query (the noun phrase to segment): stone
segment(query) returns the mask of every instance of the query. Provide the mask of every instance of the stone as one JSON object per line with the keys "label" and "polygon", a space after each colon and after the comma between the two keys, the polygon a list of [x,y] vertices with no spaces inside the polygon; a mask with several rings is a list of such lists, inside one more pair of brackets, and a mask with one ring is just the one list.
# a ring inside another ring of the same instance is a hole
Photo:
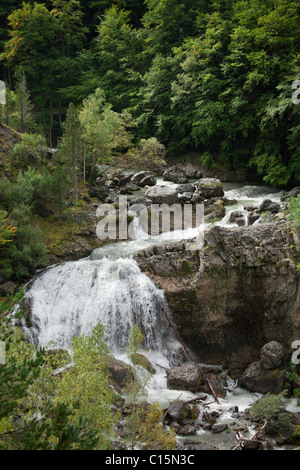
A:
{"label": "stone", "polygon": [[178,201],[178,194],[174,188],[168,186],[164,186],[156,185],[157,186],[150,187],[146,192],[145,197],[151,200],[153,204],[167,204],[171,205],[177,203]]}
{"label": "stone", "polygon": [[284,193],[281,198],[281,202],[283,202],[290,198],[291,197],[297,197],[300,192],[300,187],[296,187],[291,190],[292,191],[286,192]]}
{"label": "stone", "polygon": [[255,222],[260,219],[260,214],[258,209],[257,209],[253,211],[251,211],[248,215],[248,225],[253,225],[254,223]]}
{"label": "stone", "polygon": [[237,217],[235,221],[237,225],[237,226],[241,227],[246,225],[246,222],[244,216],[240,216],[242,217]]}
{"label": "stone", "polygon": [[167,370],[167,388],[172,389],[181,390],[185,390],[190,391],[195,393],[200,390],[200,386],[202,378],[200,365],[199,366],[193,362],[189,362],[179,366],[177,366]]}
{"label": "stone", "polygon": [[280,205],[268,199],[264,199],[259,208],[259,211],[260,213],[265,212],[278,213],[280,210]]}
{"label": "stone", "polygon": [[261,353],[261,364],[264,369],[275,369],[279,367],[283,364],[285,356],[285,351],[283,346],[280,342],[276,341],[272,341],[263,346]]}
{"label": "stone", "polygon": [[[295,338],[300,338],[299,307],[299,292],[300,274],[292,260],[298,260],[300,256],[299,241],[295,232],[290,230],[290,225],[283,220],[280,224],[272,222],[267,224],[232,227],[215,226],[204,232],[204,245],[193,251],[186,250],[186,244],[181,242],[161,246],[159,250],[151,248],[142,251],[134,257],[141,269],[164,291],[171,310],[173,320],[182,339],[204,363],[235,363],[243,372],[250,363],[260,358],[261,349],[264,344],[274,340],[279,341],[285,348],[289,348]],[[190,269],[183,270],[183,264]]]}
{"label": "stone", "polygon": [[188,182],[188,178],[183,170],[178,167],[174,166],[169,168],[163,173],[163,178],[165,181],[169,181],[180,184],[186,183]]}
{"label": "stone", "polygon": [[218,197],[223,197],[224,193],[223,186],[220,180],[216,178],[201,178],[196,184],[198,188],[200,195],[204,198],[211,199],[209,198]]}
{"label": "stone", "polygon": [[155,369],[151,363],[148,358],[143,355],[139,353],[135,353],[131,355],[131,359],[133,364],[142,366],[143,367],[150,373],[153,374],[155,373]]}
{"label": "stone", "polygon": [[134,174],[128,174],[130,175],[126,175],[120,176],[118,183],[119,186],[124,186],[131,182],[133,175]]}
{"label": "stone", "polygon": [[231,223],[234,223],[235,222],[237,218],[244,217],[244,216],[243,212],[239,211],[233,211],[230,215],[230,219],[229,219]]}
{"label": "stone", "polygon": [[228,430],[228,425],[226,424],[213,424],[211,428],[212,433],[214,434],[218,434],[225,431],[227,428]]}
{"label": "stone", "polygon": [[139,172],[133,176],[132,175],[131,182],[132,183],[139,185],[139,184],[145,177],[150,176],[151,176],[151,172],[149,171],[143,171]]}
{"label": "stone", "polygon": [[247,367],[247,368],[239,379],[239,386],[253,392],[264,394],[278,394],[287,388],[286,385],[286,376],[287,368],[279,369],[275,369],[268,370],[262,367],[261,361],[255,361]]}
{"label": "stone", "polygon": [[178,195],[178,200],[184,202],[186,202],[191,201],[192,197],[192,193],[190,192],[185,192],[183,193]]}
{"label": "stone", "polygon": [[122,388],[125,386],[128,375],[132,369],[129,365],[120,360],[113,357],[111,357],[108,364],[107,368],[109,372],[109,375],[112,379],[118,386]]}
{"label": "stone", "polygon": [[144,177],[138,184],[140,187],[151,186],[155,186],[157,183],[156,177],[155,179],[154,176],[150,175],[148,175]]}
{"label": "stone", "polygon": [[131,206],[138,205],[142,205],[147,207],[151,206],[152,202],[152,200],[148,198],[144,197],[139,197],[131,200],[130,203],[129,210]]}
{"label": "stone", "polygon": [[0,286],[0,295],[5,296],[5,297],[9,295],[13,295],[16,291],[17,287],[16,284],[10,281],[5,283]]}
{"label": "stone", "polygon": [[195,435],[197,431],[197,430],[195,426],[190,424],[185,424],[178,432],[178,434],[182,436],[188,436]]}
{"label": "stone", "polygon": [[226,210],[223,201],[220,199],[215,202],[214,203],[207,206],[206,204],[204,207],[204,212],[205,216],[204,217],[204,222],[207,223],[211,222],[217,219],[221,219],[225,216]]}
{"label": "stone", "polygon": [[190,183],[186,183],[188,184],[182,184],[177,187],[176,190],[179,193],[184,193],[186,192],[193,193],[193,192],[195,189],[194,185]]}
{"label": "stone", "polygon": [[179,450],[188,451],[192,450],[207,451],[218,451],[219,449],[210,443],[202,442],[185,440],[184,443],[176,445],[176,449]]}
{"label": "stone", "polygon": [[184,420],[189,418],[190,410],[188,405],[184,401],[180,400],[176,400],[169,405],[167,412],[168,416],[172,418],[172,420],[174,420],[178,422],[184,421]]}

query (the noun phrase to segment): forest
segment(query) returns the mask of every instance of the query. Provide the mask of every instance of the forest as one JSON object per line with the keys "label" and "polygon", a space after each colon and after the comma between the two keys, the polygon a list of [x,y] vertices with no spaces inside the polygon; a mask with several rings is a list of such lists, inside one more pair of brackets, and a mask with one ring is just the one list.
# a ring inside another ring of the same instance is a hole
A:
{"label": "forest", "polygon": [[[299,47],[300,35],[298,2],[283,0],[185,0],[107,1],[52,0],[47,2],[22,2],[6,0],[1,5],[1,73],[8,89],[7,105],[2,111],[2,122],[22,132],[43,136],[49,147],[57,147],[63,132],[63,124],[71,102],[79,112],[84,106],[84,100],[98,99],[104,122],[102,132],[107,132],[104,142],[114,125],[130,132],[131,140],[110,145],[124,153],[142,139],[156,138],[166,148],[168,158],[178,158],[190,151],[198,150],[199,160],[212,167],[222,165],[229,168],[253,168],[265,182],[279,186],[296,185],[300,174],[298,105],[292,101],[293,85],[299,78]],[[101,159],[107,158],[107,149],[101,150]]]}
{"label": "forest", "polygon": [[[248,171],[255,175],[255,184],[275,188],[280,191],[296,190],[282,217],[292,222],[293,228],[299,235],[300,221],[300,106],[300,8],[298,0],[56,0],[34,1],[0,0],[0,79],[5,91],[5,100],[0,100],[0,337],[7,345],[8,366],[2,366],[0,348],[0,449],[34,450],[115,449],[116,430],[121,406],[130,449],[172,449],[177,445],[174,431],[163,432],[160,424],[162,410],[153,405],[144,409],[142,405],[146,386],[129,373],[125,389],[130,402],[130,413],[109,382],[108,370],[113,359],[108,349],[101,323],[90,334],[72,339],[74,365],[63,374],[52,372],[69,366],[70,357],[65,350],[36,350],[34,345],[24,340],[22,329],[13,328],[8,320],[17,305],[21,306],[20,316],[27,322],[24,284],[33,278],[38,270],[60,261],[79,260],[79,251],[66,256],[66,252],[90,236],[91,213],[105,197],[106,180],[101,168],[161,171],[169,163],[182,162],[189,154],[197,165],[231,172]],[[143,339],[142,333],[135,324],[131,329],[127,350],[129,358],[136,361]],[[299,370],[290,380],[296,383],[299,398]],[[88,245],[89,253],[100,245]],[[299,276],[299,262],[295,259],[295,265]]]}

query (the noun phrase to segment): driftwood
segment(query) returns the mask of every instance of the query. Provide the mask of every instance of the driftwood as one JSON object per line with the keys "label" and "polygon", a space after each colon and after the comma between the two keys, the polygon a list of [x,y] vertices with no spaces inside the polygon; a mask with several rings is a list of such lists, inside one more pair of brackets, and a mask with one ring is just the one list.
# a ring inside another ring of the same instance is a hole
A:
{"label": "driftwood", "polygon": [[[185,345],[182,339],[176,329],[173,323],[169,317],[168,315],[165,307],[161,307],[164,314],[172,328],[177,337],[182,345],[187,356],[191,361],[197,364],[196,360],[193,357],[188,349]],[[201,368],[200,367],[200,372],[201,376],[206,382],[214,397],[216,402],[219,404],[219,401],[217,396],[209,380],[201,370]]]}
{"label": "driftwood", "polygon": [[237,431],[236,436],[236,437],[238,441],[238,445],[232,450],[259,450],[264,443],[269,443],[269,442],[265,437],[265,429],[267,425],[267,421],[264,422],[264,423],[255,434],[252,438],[248,438],[244,437],[240,431]]}

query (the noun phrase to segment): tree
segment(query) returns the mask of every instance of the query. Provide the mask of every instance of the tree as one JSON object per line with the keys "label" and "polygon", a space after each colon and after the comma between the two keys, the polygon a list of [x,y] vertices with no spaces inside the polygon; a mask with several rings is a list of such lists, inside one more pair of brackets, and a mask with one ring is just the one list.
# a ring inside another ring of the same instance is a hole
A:
{"label": "tree", "polygon": [[78,167],[79,162],[83,159],[83,129],[79,119],[79,114],[72,102],[68,108],[65,122],[63,124],[63,134],[60,145],[60,152],[62,156],[69,164],[71,169],[73,182],[73,189],[74,201],[76,205],[78,201],[78,179],[77,175]]}
{"label": "tree", "polygon": [[[16,304],[22,301],[24,294],[22,290],[6,303],[1,305],[0,312],[1,317],[0,332],[0,338],[4,343],[6,348],[5,355],[5,364],[0,364],[0,449],[5,450],[82,450],[95,449],[98,443],[97,433],[95,429],[91,429],[86,420],[80,419],[78,425],[71,424],[74,410],[79,408],[79,403],[74,404],[73,408],[65,403],[53,403],[53,397],[49,394],[39,407],[39,416],[32,411],[33,404],[28,398],[33,396],[32,392],[41,378],[45,365],[45,351],[41,349],[36,350],[34,346],[26,340],[22,331],[12,325],[9,316]],[[13,417],[17,414],[22,417],[21,423]],[[19,319],[22,315],[22,311],[15,313]],[[51,377],[49,368],[48,369],[48,381]]]}
{"label": "tree", "polygon": [[10,243],[13,239],[17,229],[9,219],[6,211],[0,211],[0,247],[2,247],[8,243]]}
{"label": "tree", "polygon": [[16,88],[16,106],[17,110],[20,120],[20,128],[16,129],[23,133],[26,131],[27,132],[31,129],[32,125],[32,110],[33,108],[30,99],[30,94],[27,87],[26,75],[22,72],[19,81]]}
{"label": "tree", "polygon": [[127,154],[129,166],[134,168],[143,169],[147,168],[151,170],[158,170],[162,168],[165,164],[166,150],[164,145],[159,142],[155,137],[147,139],[141,139],[137,146],[129,150]]}
{"label": "tree", "polygon": [[91,156],[88,159],[90,169],[89,182],[90,184],[95,176],[97,165],[109,162],[113,158],[118,147],[129,147],[131,144],[131,138],[125,128],[132,126],[131,117],[125,113],[117,113],[112,110],[112,105],[106,102],[104,91],[97,87],[95,92],[83,101],[83,105],[80,111],[79,118],[84,130],[83,136],[86,144],[86,152]]}

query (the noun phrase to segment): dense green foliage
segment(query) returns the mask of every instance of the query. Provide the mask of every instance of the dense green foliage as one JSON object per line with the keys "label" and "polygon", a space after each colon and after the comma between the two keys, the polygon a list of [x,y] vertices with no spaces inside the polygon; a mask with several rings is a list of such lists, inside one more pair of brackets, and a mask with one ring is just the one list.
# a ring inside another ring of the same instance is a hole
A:
{"label": "dense green foliage", "polygon": [[[4,2],[0,12],[3,20],[8,17],[8,38],[2,26],[1,35],[4,45],[1,57],[5,81],[15,91],[18,111],[17,127],[22,129],[31,124],[32,112],[34,108],[34,119],[41,126],[50,146],[56,145],[70,101],[77,107],[100,88],[112,114],[129,112],[136,124],[133,134],[134,141],[154,137],[166,147],[171,158],[195,149],[201,162],[212,166],[221,165],[232,170],[253,168],[267,183],[284,186],[299,181],[300,167],[299,144],[299,105],[292,100],[292,84],[300,78],[299,48],[300,42],[299,2],[288,0],[185,0],[147,0],[143,3],[132,0],[104,1],[52,0],[48,2]],[[29,95],[32,100],[33,108],[28,107]]]}
{"label": "dense green foliage", "polygon": [[[90,337],[75,338],[72,346],[73,358],[72,367],[61,374],[55,374],[54,370],[67,365],[71,360],[65,352],[37,350],[26,340],[22,331],[13,326],[9,317],[16,302],[21,302],[23,294],[22,290],[18,295],[0,307],[0,339],[5,345],[5,363],[0,365],[0,449],[33,450],[70,450],[107,449],[111,447],[115,417],[111,410],[114,393],[109,384],[106,365],[109,354],[103,336],[103,329],[100,324],[93,331]],[[21,311],[17,316],[23,316]]]}

